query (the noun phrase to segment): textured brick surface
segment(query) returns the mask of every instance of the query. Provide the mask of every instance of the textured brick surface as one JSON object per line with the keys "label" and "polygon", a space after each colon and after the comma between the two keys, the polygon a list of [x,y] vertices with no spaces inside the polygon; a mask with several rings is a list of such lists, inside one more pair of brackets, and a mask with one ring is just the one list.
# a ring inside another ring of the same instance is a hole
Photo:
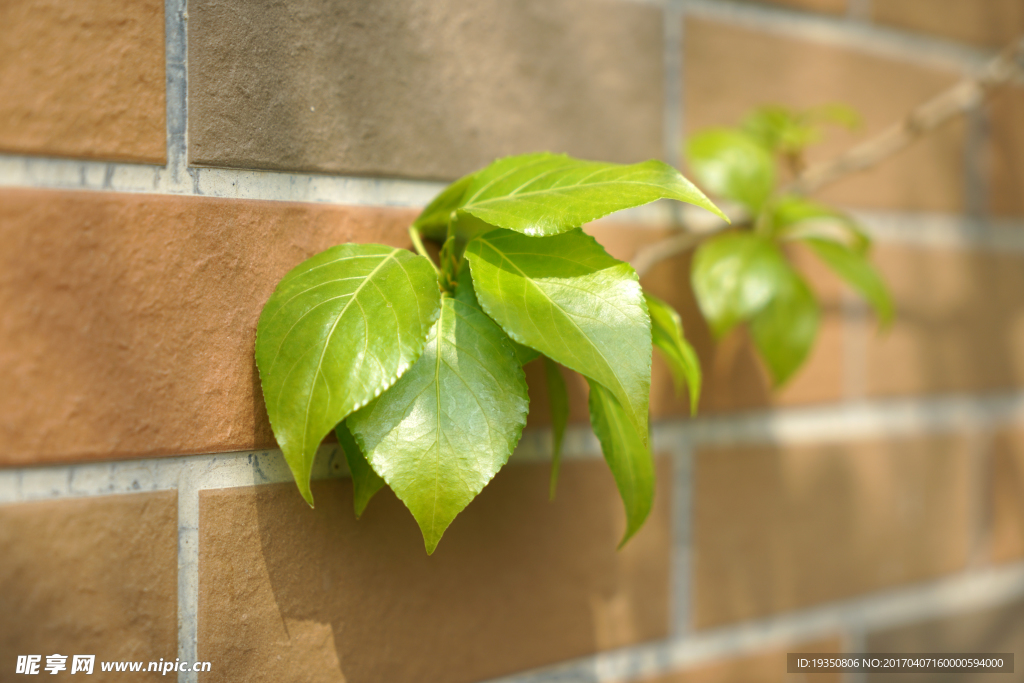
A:
{"label": "textured brick surface", "polygon": [[877,245],[874,259],[894,295],[897,306],[896,322],[887,334],[868,333],[866,383],[869,394],[889,396],[934,393],[1005,390],[1024,385],[1024,256],[1018,254],[888,245]]}
{"label": "textured brick surface", "polygon": [[[823,145],[811,149],[810,160],[827,159],[900,119],[915,105],[937,93],[955,81],[956,75],[850,50],[688,18],[686,25],[686,50],[685,73],[687,134],[707,127],[738,124],[750,108],[771,102],[802,108],[834,102],[847,103],[862,113],[864,124],[854,135],[843,130],[830,130]],[[848,205],[883,209],[957,211],[963,208],[963,123],[955,121],[869,171],[849,177],[820,193],[822,199]]]}
{"label": "textured brick surface", "polygon": [[1014,668],[1016,673],[998,674],[959,674],[947,676],[932,674],[872,674],[868,680],[872,683],[933,683],[937,681],[955,683],[991,683],[1017,681],[1021,679],[1021,654],[1024,650],[1024,603],[1019,601],[990,609],[962,614],[870,634],[867,639],[867,651],[896,653],[929,652],[962,653],[1016,653]]}
{"label": "textured brick surface", "polygon": [[1024,117],[1024,87],[1002,89],[992,97],[989,110],[990,144],[987,154],[990,165],[991,182],[990,209],[995,215],[1024,216],[1024,126],[1020,125]]}
{"label": "textured brick surface", "polygon": [[[99,662],[111,660],[157,661],[161,658],[173,660],[177,655],[177,497],[173,491],[0,506],[0,670],[0,679],[5,681],[23,678],[14,675],[16,654],[36,654],[45,656],[57,653],[69,656],[63,677],[70,675],[72,654],[96,654],[95,672],[88,680],[122,680],[126,674],[101,674]],[[134,674],[134,680],[161,680],[160,674]]]}
{"label": "textured brick surface", "polygon": [[662,31],[658,7],[604,0],[530,0],[526,2],[380,1],[304,0],[255,8],[243,0],[205,0],[189,6],[190,156],[198,164],[422,177],[453,178],[504,155],[545,149],[616,161],[635,161],[662,155]]}
{"label": "textured brick surface", "polygon": [[991,515],[992,523],[992,557],[997,562],[1015,561],[1024,557],[1024,431],[1019,429],[1005,432],[998,435],[995,441],[992,481],[993,490]]}
{"label": "textured brick surface", "polygon": [[166,161],[164,8],[162,0],[6,0],[0,4],[0,120],[0,151],[6,152],[159,163]]}
{"label": "textured brick surface", "polygon": [[155,196],[0,189],[0,311],[0,431],[2,464],[244,449],[273,445],[253,357],[256,320],[279,278],[304,259],[332,245],[349,241],[404,244],[411,211]]}
{"label": "textured brick surface", "polygon": [[968,547],[968,453],[965,443],[957,438],[929,438],[774,447],[701,448],[697,455],[695,475],[694,529],[695,583],[692,590],[695,626],[706,627],[792,610],[949,573],[964,568]]}
{"label": "textured brick surface", "polygon": [[785,650],[761,652],[723,661],[718,661],[650,679],[644,679],[644,683],[842,683],[842,674],[827,673],[819,674],[787,674],[787,652],[816,653],[838,653],[843,651],[842,642],[837,638],[816,642],[789,645]]}
{"label": "textured brick surface", "polygon": [[309,510],[292,485],[203,491],[200,500],[200,582],[199,657],[217,663],[201,681],[341,681],[363,683],[382,681],[469,682],[667,635],[670,466],[665,458],[660,462],[658,498],[648,523],[622,551],[614,550],[624,525],[622,507],[607,467],[599,460],[564,463],[556,502],[547,501],[547,464],[509,465],[450,527],[433,556],[426,556],[417,526],[405,507],[386,490],[370,503],[361,521],[353,519],[349,481],[314,484],[317,509]]}
{"label": "textured brick surface", "polygon": [[877,0],[871,3],[872,19],[877,22],[915,31],[919,31],[957,40],[983,45],[1000,46],[1017,37],[1024,31],[1024,4],[1017,0]]}

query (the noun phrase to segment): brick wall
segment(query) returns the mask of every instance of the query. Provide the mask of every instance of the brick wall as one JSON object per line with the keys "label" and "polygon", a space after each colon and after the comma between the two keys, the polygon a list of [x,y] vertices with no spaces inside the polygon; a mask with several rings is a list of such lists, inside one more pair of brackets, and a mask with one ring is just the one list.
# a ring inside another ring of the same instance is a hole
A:
{"label": "brick wall", "polygon": [[[178,673],[178,681],[644,682],[784,681],[786,651],[1024,651],[1024,89],[1015,87],[877,168],[838,183],[821,195],[854,211],[877,240],[876,260],[897,299],[898,322],[880,337],[861,303],[803,253],[795,256],[826,303],[822,331],[812,358],[793,383],[775,394],[742,333],[714,345],[689,292],[687,257],[663,262],[646,276],[645,287],[680,307],[706,370],[701,416],[691,420],[657,360],[652,390],[653,438],[659,469],[656,507],[644,530],[620,553],[613,550],[623,525],[621,505],[586,421],[583,385],[573,384],[573,418],[558,500],[547,502],[546,396],[531,388],[534,416],[513,461],[453,525],[434,557],[425,557],[414,522],[393,496],[382,494],[356,523],[342,457],[326,443],[314,474],[318,507],[312,511],[298,497],[267,424],[252,354],[257,315],[279,278],[296,263],[332,244],[353,240],[405,245],[407,223],[447,180],[505,154],[545,149],[622,162],[658,157],[677,164],[684,135],[703,126],[734,123],[753,104],[847,102],[863,112],[866,126],[856,134],[833,134],[816,154],[824,158],[878,130],[978,65],[1024,27],[1020,0],[668,0],[380,1],[312,0],[258,5],[240,0],[11,0],[0,4],[0,508],[0,681],[13,680],[17,654],[95,654],[98,660],[205,660],[210,673]],[[656,207],[589,227],[622,259],[666,233],[668,212]]]}

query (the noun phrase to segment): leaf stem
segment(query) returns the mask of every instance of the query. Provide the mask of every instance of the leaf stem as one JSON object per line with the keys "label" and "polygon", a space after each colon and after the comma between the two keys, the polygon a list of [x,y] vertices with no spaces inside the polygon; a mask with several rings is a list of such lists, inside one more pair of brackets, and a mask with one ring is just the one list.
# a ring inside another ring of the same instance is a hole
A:
{"label": "leaf stem", "polygon": [[424,246],[420,232],[414,226],[410,226],[409,230],[409,234],[416,252],[427,259],[430,263],[437,275],[441,275],[441,271],[431,258]]}

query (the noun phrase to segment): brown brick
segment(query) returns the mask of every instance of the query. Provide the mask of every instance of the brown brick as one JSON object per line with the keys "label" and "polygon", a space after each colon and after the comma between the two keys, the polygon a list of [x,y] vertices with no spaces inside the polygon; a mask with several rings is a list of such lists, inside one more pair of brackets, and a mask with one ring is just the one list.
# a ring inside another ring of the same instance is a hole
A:
{"label": "brown brick", "polygon": [[75,0],[6,0],[0,4],[0,130],[0,152],[158,163],[166,161],[164,8],[162,0]]}
{"label": "brown brick", "polygon": [[[848,103],[861,113],[865,123],[855,135],[842,130],[830,130],[823,144],[812,149],[809,158],[813,161],[831,157],[902,118],[914,106],[955,82],[957,75],[846,49],[688,18],[686,25],[685,97],[686,103],[685,121],[688,134],[708,127],[737,125],[751,108],[771,102],[801,108],[834,102]],[[963,209],[963,123],[954,122],[867,172],[854,175],[819,193],[821,199],[840,204],[881,209],[955,211]]]}
{"label": "brown brick", "polygon": [[793,644],[784,650],[757,653],[703,665],[650,679],[645,679],[643,683],[799,683],[842,683],[842,674],[831,673],[815,674],[787,674],[787,652],[816,653],[838,653],[843,652],[842,642],[836,638],[812,643]]}
{"label": "brown brick", "polygon": [[870,634],[867,640],[867,651],[894,653],[932,652],[941,653],[1017,653],[1014,674],[957,674],[949,677],[932,674],[871,674],[871,683],[919,683],[941,681],[954,681],[958,683],[990,683],[1020,680],[1020,654],[1024,649],[1024,603],[1019,601],[988,609],[910,625]]}
{"label": "brown brick", "polygon": [[233,450],[273,446],[253,358],[256,321],[262,307],[280,278],[303,259],[332,245],[349,241],[404,244],[412,211],[109,193],[1,190],[0,203],[0,311],[0,439],[5,443],[0,464]]}
{"label": "brown brick", "polygon": [[1024,132],[1020,123],[1024,118],[1024,88],[1003,88],[992,97],[989,111],[990,119],[990,143],[988,151],[991,180],[990,208],[993,214],[1004,216],[1024,216]]}
{"label": "brown brick", "polygon": [[316,510],[307,507],[292,485],[202,491],[200,499],[200,574],[199,657],[217,663],[202,681],[375,681],[470,682],[667,635],[670,537],[669,504],[669,462],[661,459],[656,507],[642,531],[621,551],[614,550],[624,525],[622,507],[606,465],[598,460],[565,462],[556,502],[547,500],[547,464],[509,465],[453,523],[433,556],[426,556],[417,526],[403,505],[385,489],[370,504],[361,521],[353,520],[349,481],[315,483]]}
{"label": "brown brick", "polygon": [[968,451],[962,439],[934,437],[776,447],[700,448],[695,467],[694,539],[695,583],[693,588],[695,625],[702,628],[792,610],[949,573],[965,567],[968,548]]}
{"label": "brown brick", "polygon": [[930,393],[1007,390],[1024,384],[1024,258],[1019,254],[889,245],[878,245],[873,258],[893,293],[897,308],[896,321],[889,332],[868,335],[866,384],[869,394],[887,396]]}
{"label": "brown brick", "polygon": [[992,556],[995,561],[1002,562],[1018,560],[1024,557],[1024,431],[1005,431],[996,437],[992,475],[993,492],[991,517],[992,521]]}
{"label": "brown brick", "polygon": [[883,0],[870,3],[873,20],[879,23],[981,45],[1000,46],[1019,36],[1024,30],[1024,5],[1018,0],[936,0]]}
{"label": "brown brick", "polygon": [[782,6],[794,9],[833,14],[846,14],[847,8],[848,0],[754,0],[760,4],[765,4]]}
{"label": "brown brick", "polygon": [[[101,674],[99,661],[122,660],[142,661],[173,660],[177,655],[177,500],[175,491],[27,503],[0,506],[0,626],[1,680],[14,680],[15,655],[42,654],[41,673],[47,656],[56,653],[68,656],[66,675],[70,674],[73,654],[95,654],[95,680],[114,680],[125,675]],[[136,674],[136,679],[161,680],[160,675]]]}
{"label": "brown brick", "polygon": [[208,0],[189,7],[190,156],[194,164],[421,177],[454,178],[507,154],[546,150],[615,161],[637,161],[662,155],[662,11],[657,7],[603,0],[533,0],[511,3],[494,0],[478,3],[429,0],[349,3],[341,0],[308,0],[256,9],[243,0]]}

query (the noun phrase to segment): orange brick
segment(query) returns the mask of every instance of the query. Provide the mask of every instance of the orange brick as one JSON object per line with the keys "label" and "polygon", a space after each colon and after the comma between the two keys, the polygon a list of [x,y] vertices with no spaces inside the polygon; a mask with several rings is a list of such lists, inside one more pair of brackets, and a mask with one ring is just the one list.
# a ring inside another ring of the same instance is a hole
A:
{"label": "orange brick", "polygon": [[784,650],[759,653],[716,662],[676,672],[650,679],[645,679],[644,683],[841,683],[843,674],[832,673],[814,674],[787,674],[787,652],[816,653],[839,653],[843,651],[842,643],[838,638],[810,643],[795,644]]}
{"label": "orange brick", "polygon": [[1024,30],[1024,4],[1016,0],[913,0],[879,0],[871,3],[872,20],[880,23],[981,45],[1000,46],[1019,36]]}
{"label": "orange brick", "polygon": [[6,0],[0,4],[0,130],[0,152],[156,163],[166,162],[165,46],[164,2],[157,0],[74,0]]}
{"label": "orange brick", "polygon": [[11,464],[235,450],[273,446],[253,357],[255,329],[260,311],[279,279],[302,260],[332,245],[352,241],[405,244],[413,211],[145,195],[0,189],[0,311],[0,436],[4,444],[0,464]]}
{"label": "orange brick", "polygon": [[951,573],[966,566],[969,542],[969,455],[966,441],[952,437],[922,437],[870,442],[824,443],[798,446],[701,448],[697,453],[694,484],[694,618],[696,627],[704,628],[789,611]]}
{"label": "orange brick", "polygon": [[1007,390],[1024,384],[1024,256],[1019,254],[889,245],[878,245],[873,258],[893,293],[897,308],[897,319],[889,332],[869,335],[866,353],[868,393],[889,396],[933,393]]}
{"label": "orange brick", "polygon": [[350,481],[314,483],[317,508],[311,511],[291,484],[203,491],[200,498],[199,658],[217,663],[201,681],[342,681],[350,683],[389,681],[468,683],[667,635],[670,533],[670,463],[661,458],[656,506],[643,529],[620,551],[614,550],[624,525],[622,506],[607,467],[599,460],[565,462],[556,501],[549,502],[547,464],[513,464],[504,469],[451,525],[433,556],[426,556],[418,528],[406,509],[386,488],[371,502],[361,520],[353,519]]}
{"label": "orange brick", "polygon": [[992,551],[993,559],[998,562],[1008,562],[1024,558],[1024,431],[1004,431],[996,438],[992,474],[992,482],[993,488],[991,517],[992,521]]}
{"label": "orange brick", "polygon": [[[823,144],[810,150],[811,161],[829,158],[902,118],[915,105],[943,90],[956,80],[957,75],[859,52],[690,18],[686,24],[685,90],[687,134],[709,127],[737,125],[754,106],[773,103],[802,108],[833,102],[847,103],[863,114],[864,125],[855,135],[839,130],[831,130]],[[963,123],[957,120],[871,170],[847,178],[820,193],[820,199],[845,205],[879,209],[957,211],[964,207]]]}
{"label": "orange brick", "polygon": [[988,151],[991,181],[990,207],[993,214],[1005,216],[1024,216],[1024,132],[1020,123],[1024,118],[1024,88],[1015,87],[999,90],[990,101],[990,143]]}
{"label": "orange brick", "polygon": [[[100,673],[100,661],[123,660],[142,661],[173,660],[177,655],[177,493],[159,492],[49,501],[0,506],[0,614],[0,650],[3,654],[3,680],[14,680],[15,655],[28,654],[48,655],[56,653],[68,655],[66,676],[70,674],[73,654],[95,654],[94,672],[100,680],[116,680]],[[140,673],[135,679],[164,680],[159,674]]]}

